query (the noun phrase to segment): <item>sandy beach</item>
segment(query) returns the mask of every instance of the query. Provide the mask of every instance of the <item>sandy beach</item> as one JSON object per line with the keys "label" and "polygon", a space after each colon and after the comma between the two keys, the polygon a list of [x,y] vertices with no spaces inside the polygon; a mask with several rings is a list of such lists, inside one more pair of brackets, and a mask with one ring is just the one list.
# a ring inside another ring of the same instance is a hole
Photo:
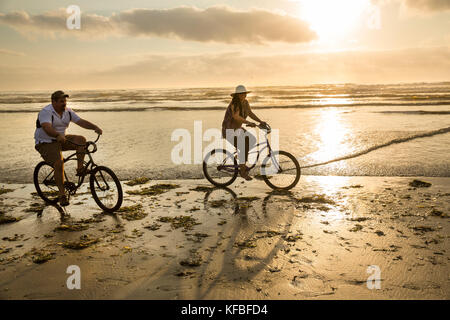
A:
{"label": "sandy beach", "polygon": [[[450,177],[368,177],[302,176],[299,184],[289,193],[272,192],[260,179],[246,182],[239,178],[229,189],[214,189],[204,180],[179,180],[151,181],[131,186],[123,180],[124,200],[121,211],[114,214],[102,213],[86,189],[79,191],[65,211],[55,206],[46,206],[36,195],[32,184],[0,184],[0,299],[255,299],[259,300],[292,299],[450,299],[449,252]],[[67,267],[77,265],[81,272],[81,289],[68,290],[66,283],[68,278]],[[369,289],[368,280],[373,273],[370,265],[379,269],[379,288]],[[429,184],[410,184],[416,179]]]}

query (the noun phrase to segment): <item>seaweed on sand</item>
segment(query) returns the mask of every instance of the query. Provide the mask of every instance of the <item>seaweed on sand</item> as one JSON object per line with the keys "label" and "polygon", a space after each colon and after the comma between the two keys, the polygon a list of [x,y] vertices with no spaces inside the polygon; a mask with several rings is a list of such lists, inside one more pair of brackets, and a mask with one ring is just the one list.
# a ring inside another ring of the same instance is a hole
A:
{"label": "seaweed on sand", "polygon": [[334,200],[329,199],[324,195],[312,195],[314,196],[299,198],[301,199],[297,199],[298,202],[305,203],[316,203],[329,204],[333,205],[336,204]]}
{"label": "seaweed on sand", "polygon": [[54,259],[55,254],[54,252],[50,252],[43,250],[33,251],[32,261],[37,264],[41,264],[46,262],[52,259]]}
{"label": "seaweed on sand", "polygon": [[161,226],[162,225],[155,222],[153,224],[144,226],[145,229],[149,229],[150,230],[155,231],[159,229],[160,229]]}
{"label": "seaweed on sand", "polygon": [[193,189],[189,189],[192,191],[203,192],[208,192],[212,190],[212,188],[211,187],[201,186],[197,186],[197,187]]}
{"label": "seaweed on sand", "polygon": [[91,237],[87,235],[84,235],[80,237],[80,241],[71,242],[67,242],[63,243],[63,247],[66,248],[77,250],[83,249],[88,247],[100,241],[98,238],[91,238]]}
{"label": "seaweed on sand", "polygon": [[14,191],[14,189],[9,189],[1,187],[0,188],[0,195],[10,192]]}
{"label": "seaweed on sand", "polygon": [[7,253],[11,251],[11,248],[0,248],[0,254]]}
{"label": "seaweed on sand", "polygon": [[81,231],[85,230],[89,228],[87,225],[84,225],[79,223],[76,223],[72,224],[62,224],[54,229],[54,231]]}
{"label": "seaweed on sand", "polygon": [[413,181],[409,183],[409,186],[418,188],[429,187],[433,184],[430,183],[415,179],[414,181],[413,179]]}
{"label": "seaweed on sand", "polygon": [[360,185],[350,185],[352,186],[347,186],[341,188],[343,189],[358,188],[362,188],[364,186]]}
{"label": "seaweed on sand", "polygon": [[144,211],[141,204],[137,204],[135,205],[122,207],[122,208],[118,210],[119,214],[125,219],[130,221],[135,220],[140,220],[146,217],[148,215]]}
{"label": "seaweed on sand", "polygon": [[133,195],[148,195],[152,196],[161,194],[166,192],[172,189],[179,188],[180,186],[176,184],[157,184],[152,186],[143,188],[139,190],[135,190],[127,191],[128,194]]}
{"label": "seaweed on sand", "polygon": [[447,214],[442,211],[438,210],[434,208],[427,214],[433,216],[438,216],[442,218],[444,218],[448,217],[448,214]]}
{"label": "seaweed on sand", "polygon": [[0,225],[3,224],[11,223],[16,222],[20,220],[20,218],[16,218],[11,216],[5,215],[4,213],[0,212]]}
{"label": "seaweed on sand", "polygon": [[146,177],[139,177],[125,183],[126,185],[131,186],[139,185],[147,183],[149,180],[150,182],[150,178]]}
{"label": "seaweed on sand", "polygon": [[208,202],[209,206],[213,208],[217,208],[224,207],[225,205],[228,201],[224,199],[220,199],[222,200],[213,200]]}
{"label": "seaweed on sand", "polygon": [[298,240],[302,240],[302,235],[304,234],[299,233],[295,235],[287,235],[283,237],[284,240],[288,242],[294,242]]}
{"label": "seaweed on sand", "polygon": [[180,260],[180,265],[185,266],[193,267],[197,267],[201,265],[202,261],[202,258],[198,255],[196,254],[181,261]]}
{"label": "seaweed on sand", "polygon": [[14,236],[8,237],[3,237],[2,240],[5,241],[18,241],[23,239],[24,235],[25,234],[15,234]]}
{"label": "seaweed on sand", "polygon": [[[49,191],[42,191],[43,195],[47,197],[54,197],[59,195],[59,192],[56,190],[53,190]],[[36,197],[40,198],[40,197],[37,192],[33,192],[30,194],[34,197]],[[78,195],[80,195],[79,193]]]}
{"label": "seaweed on sand", "polygon": [[355,232],[359,231],[363,229],[363,226],[359,224],[354,224],[356,225],[352,228],[348,230],[351,232]]}
{"label": "seaweed on sand", "polygon": [[239,197],[238,200],[243,201],[249,201],[247,202],[255,201],[261,199],[258,197],[254,196],[252,197]]}
{"label": "seaweed on sand", "polygon": [[32,203],[29,208],[23,210],[24,212],[41,213],[42,213],[46,206],[46,204],[42,203],[34,202],[36,203]]}
{"label": "seaweed on sand", "polygon": [[190,230],[196,225],[202,224],[198,222],[197,221],[197,220],[191,216],[183,216],[169,217],[165,216],[167,217],[161,217],[157,220],[160,222],[167,223],[171,223],[171,227],[174,229],[183,228],[185,231]]}
{"label": "seaweed on sand", "polygon": [[234,246],[235,246],[242,249],[243,248],[255,248],[258,246],[255,244],[255,240],[251,239],[247,239],[239,242],[235,242]]}
{"label": "seaweed on sand", "polygon": [[431,232],[436,231],[436,229],[432,227],[428,226],[420,225],[419,226],[415,226],[411,227],[411,229],[417,232],[423,233],[427,232]]}

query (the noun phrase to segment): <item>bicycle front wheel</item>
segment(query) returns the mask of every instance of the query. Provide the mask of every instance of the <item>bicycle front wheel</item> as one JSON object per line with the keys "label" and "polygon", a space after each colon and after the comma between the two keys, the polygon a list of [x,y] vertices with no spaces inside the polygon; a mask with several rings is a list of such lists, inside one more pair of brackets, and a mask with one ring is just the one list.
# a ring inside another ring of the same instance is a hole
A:
{"label": "bicycle front wheel", "polygon": [[296,186],[300,178],[301,174],[300,166],[296,158],[290,153],[283,151],[273,151],[270,156],[266,157],[263,162],[261,168],[261,175],[268,186],[276,190],[288,190]]}
{"label": "bicycle front wheel", "polygon": [[90,175],[90,189],[93,197],[95,201],[100,208],[106,212],[113,212],[118,210],[121,206],[123,199],[123,193],[121,185],[119,180],[115,174],[112,170],[106,167],[102,166],[98,166],[93,169]]}
{"label": "bicycle front wheel", "polygon": [[224,187],[228,186],[233,183],[236,179],[238,174],[238,167],[237,162],[235,158],[229,151],[222,149],[214,149],[205,156],[203,163],[203,171],[206,178],[209,182],[218,187]]}
{"label": "bicycle front wheel", "polygon": [[54,168],[44,161],[42,161],[36,166],[34,171],[33,178],[34,184],[38,195],[47,203],[52,204],[56,204],[58,201],[59,190],[56,184],[54,176]]}

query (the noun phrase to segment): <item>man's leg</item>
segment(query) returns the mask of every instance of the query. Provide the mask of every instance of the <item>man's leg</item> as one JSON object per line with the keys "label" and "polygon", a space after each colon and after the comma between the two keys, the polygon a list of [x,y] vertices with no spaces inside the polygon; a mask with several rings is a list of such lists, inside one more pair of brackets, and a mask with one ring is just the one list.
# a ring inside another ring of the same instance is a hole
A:
{"label": "man's leg", "polygon": [[57,186],[59,190],[59,195],[60,197],[65,195],[64,180],[64,173],[63,175],[64,169],[64,163],[62,159],[62,155],[60,152],[60,157],[53,163],[55,181]]}
{"label": "man's leg", "polygon": [[[77,173],[81,173],[84,168],[83,163],[84,163],[85,153],[85,147],[84,147],[86,140],[83,136],[73,135],[66,135],[66,141],[63,146],[63,150],[76,150],[77,160]],[[76,144],[81,145],[83,145],[84,146],[80,146],[74,145]],[[73,144],[67,141],[70,141],[74,143],[76,143],[74,144]]]}
{"label": "man's leg", "polygon": [[61,144],[57,142],[42,144],[37,145],[36,149],[41,155],[44,160],[53,167],[54,171],[54,179],[59,191],[59,197],[60,205],[64,206],[69,204],[69,203],[65,195],[64,180],[64,164],[61,151]]}

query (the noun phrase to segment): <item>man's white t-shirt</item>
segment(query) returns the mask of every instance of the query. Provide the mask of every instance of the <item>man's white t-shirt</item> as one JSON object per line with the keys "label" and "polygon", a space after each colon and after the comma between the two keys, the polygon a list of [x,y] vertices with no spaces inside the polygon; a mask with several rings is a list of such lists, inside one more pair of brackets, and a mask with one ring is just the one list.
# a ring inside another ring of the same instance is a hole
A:
{"label": "man's white t-shirt", "polygon": [[50,123],[55,130],[56,131],[61,134],[65,134],[65,132],[70,122],[76,123],[81,119],[74,111],[67,107],[65,109],[61,117],[53,108],[52,104],[49,104],[40,111],[38,117],[41,126],[40,128],[36,128],[34,137],[35,139],[35,144],[44,143],[51,143],[57,140],[53,137],[49,136],[42,127],[42,123]]}

